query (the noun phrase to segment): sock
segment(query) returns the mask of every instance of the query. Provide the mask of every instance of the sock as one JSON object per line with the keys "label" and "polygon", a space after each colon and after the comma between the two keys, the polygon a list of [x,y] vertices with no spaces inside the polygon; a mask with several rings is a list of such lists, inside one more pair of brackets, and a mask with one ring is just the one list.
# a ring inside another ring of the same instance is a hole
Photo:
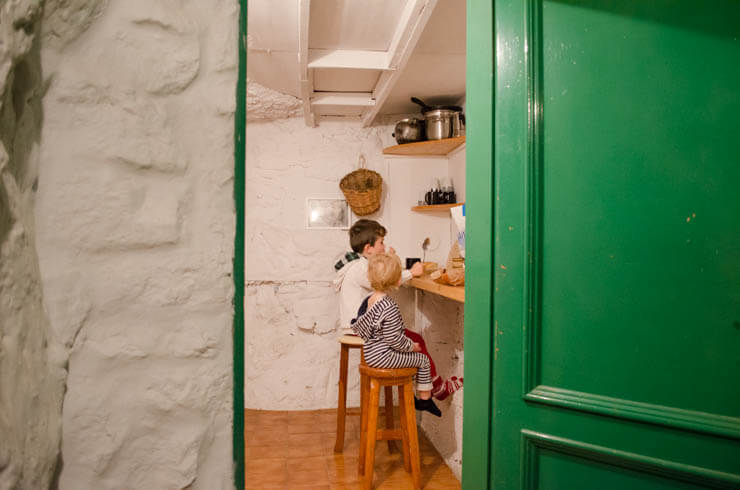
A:
{"label": "sock", "polygon": [[441,377],[437,375],[438,376],[434,376],[432,382],[433,386],[432,391],[438,390],[443,383],[443,381]]}
{"label": "sock", "polygon": [[414,401],[415,409],[419,411],[427,411],[436,416],[441,418],[441,412],[434,402],[431,398],[426,400],[415,398]]}
{"label": "sock", "polygon": [[457,378],[456,376],[452,376],[449,380],[444,381],[438,388],[434,388],[432,392],[433,397],[441,401],[447,398],[453,393],[463,387],[463,378]]}

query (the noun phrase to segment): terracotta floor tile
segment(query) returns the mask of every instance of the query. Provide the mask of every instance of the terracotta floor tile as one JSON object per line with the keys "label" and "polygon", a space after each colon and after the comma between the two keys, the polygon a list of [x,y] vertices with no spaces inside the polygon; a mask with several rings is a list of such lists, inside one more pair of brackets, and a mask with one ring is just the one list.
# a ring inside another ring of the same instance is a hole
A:
{"label": "terracotta floor tile", "polygon": [[361,484],[358,482],[359,483],[334,484],[330,484],[330,490],[361,490],[362,488]]}
{"label": "terracotta floor tile", "polygon": [[287,474],[287,466],[285,457],[280,459],[257,460],[247,461],[246,463],[245,470],[248,475],[257,477],[259,476],[277,474]]}
{"label": "terracotta floor tile", "polygon": [[288,484],[291,485],[324,485],[328,487],[329,483],[328,473],[325,467],[323,468],[318,468],[307,470],[290,470],[288,473]]}
{"label": "terracotta floor tile", "polygon": [[317,457],[293,458],[287,460],[287,467],[289,472],[298,471],[309,471],[319,469],[326,470],[328,466],[326,456],[315,456]]}
{"label": "terracotta floor tile", "polygon": [[327,433],[336,434],[336,421],[326,423],[326,422],[296,423],[287,423],[287,429],[290,434],[308,433]]}
{"label": "terracotta floor tile", "polygon": [[247,479],[245,486],[246,490],[291,490],[284,484],[274,484],[266,483],[264,484]]}
{"label": "terracotta floor tile", "polygon": [[279,429],[274,429],[270,428],[266,429],[260,427],[253,430],[245,430],[245,439],[248,446],[285,446],[288,444],[289,434],[287,434],[285,430]]}
{"label": "terracotta floor tile", "polygon": [[287,457],[286,453],[287,445],[265,446],[251,445],[247,445],[246,450],[246,459],[248,462],[266,459],[274,459],[279,458],[283,459]]}

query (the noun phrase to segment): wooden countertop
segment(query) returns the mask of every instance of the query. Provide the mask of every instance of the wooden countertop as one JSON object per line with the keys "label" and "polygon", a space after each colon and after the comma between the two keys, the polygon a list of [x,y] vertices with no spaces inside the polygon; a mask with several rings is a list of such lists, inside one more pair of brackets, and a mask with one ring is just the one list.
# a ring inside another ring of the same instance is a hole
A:
{"label": "wooden countertop", "polygon": [[413,278],[406,283],[410,286],[436,294],[440,295],[459,302],[464,303],[465,290],[464,286],[457,286],[443,285],[433,281],[427,273],[417,278]]}

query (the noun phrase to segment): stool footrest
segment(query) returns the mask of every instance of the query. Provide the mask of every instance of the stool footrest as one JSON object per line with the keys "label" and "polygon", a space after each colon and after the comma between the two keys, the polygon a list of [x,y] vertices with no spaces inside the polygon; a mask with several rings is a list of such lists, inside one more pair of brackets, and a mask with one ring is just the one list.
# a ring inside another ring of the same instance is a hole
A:
{"label": "stool footrest", "polygon": [[403,434],[401,429],[378,429],[376,432],[376,440],[403,440]]}

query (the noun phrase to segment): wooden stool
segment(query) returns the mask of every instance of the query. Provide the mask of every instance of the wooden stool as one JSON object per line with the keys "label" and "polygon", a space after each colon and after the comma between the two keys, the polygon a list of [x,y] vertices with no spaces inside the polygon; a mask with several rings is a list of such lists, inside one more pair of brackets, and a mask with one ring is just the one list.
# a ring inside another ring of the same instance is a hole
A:
{"label": "wooden stool", "polygon": [[[341,345],[340,360],[340,366],[338,390],[337,426],[334,452],[343,452],[345,428],[346,414],[346,405],[349,349],[362,348],[364,343],[360,337],[352,335],[344,335],[338,339]],[[387,386],[385,392],[385,408],[386,428],[393,429],[393,407],[392,386]],[[395,449],[393,441],[388,440],[388,447],[391,452]]]}
{"label": "wooden stool", "polygon": [[[363,361],[360,365],[362,399],[360,449],[358,471],[363,478],[363,488],[369,490],[372,486],[376,440],[402,440],[405,471],[411,472],[414,489],[421,489],[420,466],[420,455],[416,423],[413,390],[413,378],[418,368],[381,369],[368,367]],[[391,428],[379,429],[377,423],[380,386],[386,387],[386,400],[388,400],[388,390],[394,386],[398,387],[401,430]]]}
{"label": "wooden stool", "polygon": [[334,452],[343,452],[346,412],[346,401],[348,370],[348,365],[349,349],[362,348],[364,343],[360,337],[352,335],[342,335],[339,340],[341,346],[340,359],[340,365],[338,389],[338,398],[337,421],[336,439]]}

